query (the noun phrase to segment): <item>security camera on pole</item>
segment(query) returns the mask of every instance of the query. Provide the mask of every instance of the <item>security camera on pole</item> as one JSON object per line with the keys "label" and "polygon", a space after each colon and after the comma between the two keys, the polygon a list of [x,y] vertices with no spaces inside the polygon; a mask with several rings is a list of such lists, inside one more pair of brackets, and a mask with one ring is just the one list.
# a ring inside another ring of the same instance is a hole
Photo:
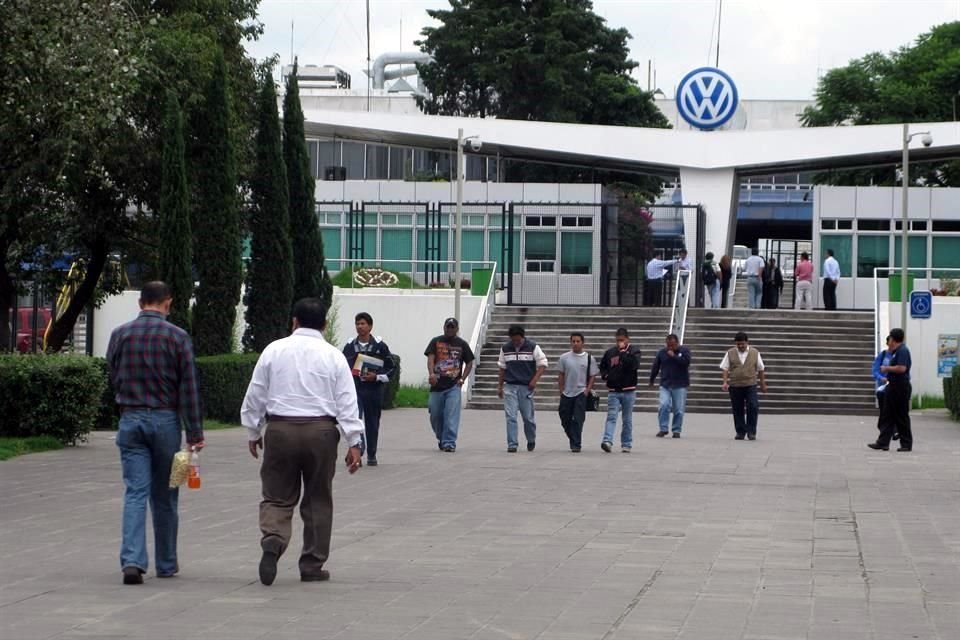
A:
{"label": "security camera on pole", "polygon": [[906,332],[909,301],[908,280],[909,266],[908,255],[909,251],[908,234],[909,225],[908,216],[909,168],[909,144],[913,137],[920,135],[922,144],[926,147],[931,147],[933,139],[929,131],[909,133],[909,124],[903,123],[902,173],[902,197],[901,224],[902,228],[901,265],[901,326]]}

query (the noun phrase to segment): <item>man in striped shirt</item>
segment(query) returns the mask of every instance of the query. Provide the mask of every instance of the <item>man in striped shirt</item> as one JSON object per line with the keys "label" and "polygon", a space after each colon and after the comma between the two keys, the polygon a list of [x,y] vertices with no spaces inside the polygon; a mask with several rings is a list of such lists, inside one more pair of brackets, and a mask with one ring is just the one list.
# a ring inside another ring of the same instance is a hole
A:
{"label": "man in striped shirt", "polygon": [[148,565],[146,542],[146,506],[149,498],[153,521],[157,578],[168,578],[177,573],[178,490],[168,487],[172,459],[181,447],[181,419],[185,426],[187,443],[198,450],[203,447],[202,413],[192,345],[189,335],[182,329],[166,321],[173,300],[168,284],[157,281],[144,284],[139,302],[141,311],[136,319],[115,329],[111,336],[107,353],[110,376],[121,415],[116,442],[120,452],[125,487],[120,558],[124,584],[141,584]]}

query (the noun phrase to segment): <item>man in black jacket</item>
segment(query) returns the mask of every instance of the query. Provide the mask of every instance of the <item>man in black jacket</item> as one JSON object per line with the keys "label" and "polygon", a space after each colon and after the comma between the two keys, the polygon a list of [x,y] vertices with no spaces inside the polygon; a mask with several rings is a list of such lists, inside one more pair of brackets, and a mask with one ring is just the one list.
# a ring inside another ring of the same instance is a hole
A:
{"label": "man in black jacket", "polygon": [[628,330],[622,327],[616,330],[616,345],[605,352],[599,367],[601,376],[606,382],[609,391],[607,397],[608,409],[601,449],[606,452],[611,452],[616,426],[618,412],[622,411],[621,448],[623,453],[630,453],[632,446],[632,415],[635,402],[639,363],[641,356],[640,347],[630,344]]}
{"label": "man in black jacket", "polygon": [[384,391],[384,386],[394,373],[395,364],[388,346],[380,337],[371,335],[373,323],[372,316],[364,311],[355,315],[356,338],[344,346],[343,352],[353,373],[356,386],[360,416],[364,420],[365,433],[364,437],[368,466],[377,466],[378,441]]}

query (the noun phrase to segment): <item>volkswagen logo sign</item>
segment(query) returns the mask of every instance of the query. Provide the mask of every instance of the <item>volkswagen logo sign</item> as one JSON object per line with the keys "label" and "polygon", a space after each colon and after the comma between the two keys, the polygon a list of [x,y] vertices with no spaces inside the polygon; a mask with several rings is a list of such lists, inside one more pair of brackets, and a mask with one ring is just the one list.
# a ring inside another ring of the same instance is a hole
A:
{"label": "volkswagen logo sign", "polygon": [[738,103],[738,94],[735,84],[729,75],[720,69],[712,67],[701,67],[690,72],[683,78],[677,90],[676,99],[679,115],[692,126],[704,130],[716,129],[726,123],[735,113]]}

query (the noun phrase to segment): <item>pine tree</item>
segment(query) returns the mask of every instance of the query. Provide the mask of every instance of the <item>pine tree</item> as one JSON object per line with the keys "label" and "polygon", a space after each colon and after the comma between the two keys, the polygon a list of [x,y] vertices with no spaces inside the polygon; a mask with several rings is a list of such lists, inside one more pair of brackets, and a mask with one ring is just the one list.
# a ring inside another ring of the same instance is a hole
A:
{"label": "pine tree", "polygon": [[261,352],[270,342],[288,335],[290,314],[293,300],[293,262],[289,228],[287,175],[284,162],[276,92],[272,78],[265,74],[259,100],[259,125],[255,146],[255,169],[251,183],[253,206],[250,213],[249,227],[252,238],[251,258],[247,271],[245,300],[246,304],[246,330],[243,337],[243,346],[247,351]]}
{"label": "pine tree", "polygon": [[197,355],[210,355],[231,352],[233,347],[233,329],[242,281],[241,243],[236,161],[230,133],[231,108],[227,86],[227,74],[222,54],[217,54],[214,71],[206,92],[204,108],[197,110],[193,131],[196,146],[192,171],[196,184],[193,221],[196,232],[195,256],[199,283],[193,316],[194,344]]}
{"label": "pine tree", "polygon": [[160,223],[159,275],[171,287],[173,298],[169,321],[189,331],[190,327],[189,305],[193,292],[192,259],[192,242],[183,127],[183,115],[175,92],[167,91],[163,129],[162,168],[159,217]]}
{"label": "pine tree", "polygon": [[297,75],[297,63],[295,59],[293,70],[287,79],[283,108],[283,153],[287,171],[290,203],[289,209],[290,225],[290,236],[293,248],[294,266],[294,301],[307,297],[318,297],[330,304],[332,297],[332,285],[325,263],[323,242],[316,215],[314,197],[316,186],[315,179],[310,170],[304,130],[304,119],[299,94]]}

